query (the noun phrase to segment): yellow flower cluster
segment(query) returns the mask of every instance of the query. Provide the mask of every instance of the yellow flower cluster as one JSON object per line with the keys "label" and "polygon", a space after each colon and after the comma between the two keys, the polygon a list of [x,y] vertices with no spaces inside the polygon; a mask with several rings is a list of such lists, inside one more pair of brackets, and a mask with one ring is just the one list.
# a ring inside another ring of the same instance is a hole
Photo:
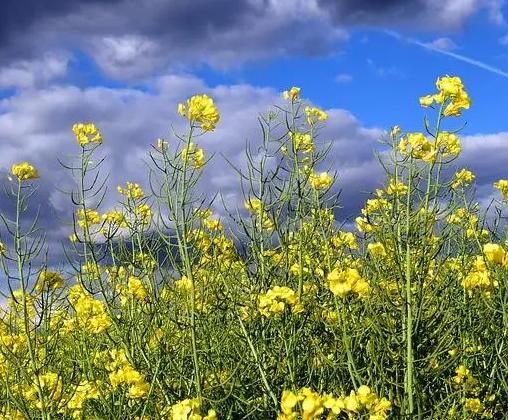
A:
{"label": "yellow flower cluster", "polygon": [[128,226],[127,223],[125,216],[121,211],[115,210],[111,210],[102,215],[102,217],[105,223],[111,226],[115,227],[124,228]]}
{"label": "yellow flower cluster", "polygon": [[435,147],[440,151],[442,158],[453,158],[459,155],[462,149],[459,137],[454,133],[446,131],[442,131],[438,133],[435,143]]}
{"label": "yellow flower cluster", "polygon": [[143,252],[139,252],[135,254],[133,259],[135,264],[141,267],[147,271],[150,272],[154,271],[157,264],[157,261],[150,255],[146,253]]}
{"label": "yellow flower cluster", "polygon": [[183,149],[181,154],[184,161],[187,162],[189,161],[189,158],[192,158],[192,166],[196,169],[202,168],[205,164],[205,157],[204,152],[202,148],[195,146],[192,142]]}
{"label": "yellow flower cluster", "polygon": [[255,198],[251,198],[246,200],[244,204],[245,208],[249,211],[254,214],[260,219],[262,228],[271,231],[274,229],[274,224],[270,217],[268,213],[264,208],[263,204],[260,199]]}
{"label": "yellow flower cluster", "polygon": [[382,420],[388,418],[388,413],[391,409],[391,402],[385,398],[380,398],[367,385],[361,385],[356,392],[352,390],[349,395],[343,395],[339,397],[335,397],[331,394],[320,395],[309,388],[302,388],[296,393],[284,390],[281,399],[281,413],[278,415],[277,420],[295,420],[299,418],[303,420],[320,419],[327,410],[328,414],[327,418],[336,418],[339,414],[344,414],[351,418],[356,415],[365,413],[369,415],[369,420]]}
{"label": "yellow flower cluster", "polygon": [[134,212],[135,214],[139,219],[141,223],[146,225],[150,223],[153,213],[152,209],[151,208],[148,204],[144,203],[142,203],[135,207]]}
{"label": "yellow flower cluster", "polygon": [[217,420],[217,415],[214,409],[208,410],[208,414],[203,415],[201,411],[201,401],[198,397],[194,399],[186,399],[179,402],[175,404],[171,407],[171,420]]}
{"label": "yellow flower cluster", "polygon": [[72,412],[72,417],[77,419],[81,419],[83,415],[83,407],[86,401],[93,399],[98,399],[100,395],[97,385],[97,383],[85,380],[76,385],[71,398],[67,401],[67,406]]}
{"label": "yellow flower cluster", "polygon": [[386,249],[383,243],[379,242],[374,242],[376,243],[372,243],[368,244],[367,248],[368,250],[371,255],[376,256],[383,257],[387,255]]}
{"label": "yellow flower cluster", "polygon": [[364,279],[362,277],[356,268],[350,268],[342,269],[336,268],[327,275],[328,285],[333,294],[342,298],[346,297],[349,293],[355,293],[361,297],[366,297],[369,293],[369,283]]}
{"label": "yellow flower cluster", "polygon": [[404,156],[409,155],[416,159],[419,159],[427,163],[435,162],[439,153],[442,158],[451,158],[460,154],[461,150],[461,145],[459,137],[456,134],[445,131],[443,131],[438,133],[437,137],[435,141],[430,141],[423,133],[409,133],[399,141],[398,148],[399,153]]}
{"label": "yellow flower cluster", "polygon": [[94,280],[98,280],[101,278],[101,274],[102,268],[101,266],[92,261],[89,261],[81,266],[81,273],[86,276]]}
{"label": "yellow flower cluster", "polygon": [[60,273],[51,271],[43,271],[39,274],[36,286],[36,291],[40,292],[45,289],[55,289],[63,287],[64,283],[64,279]]}
{"label": "yellow flower cluster", "polygon": [[291,309],[292,313],[297,314],[303,312],[303,307],[296,293],[291,288],[283,286],[274,286],[265,293],[258,296],[258,309],[261,315],[268,317],[275,315],[282,314],[285,310],[287,304]]}
{"label": "yellow flower cluster", "polygon": [[309,125],[314,125],[317,121],[321,121],[322,122],[327,120],[328,118],[328,114],[319,108],[306,106],[308,107],[305,107],[305,112],[307,116],[307,121]]}
{"label": "yellow flower cluster", "polygon": [[426,136],[421,133],[417,132],[415,133],[409,133],[403,138],[399,141],[398,148],[399,153],[404,156],[406,155],[410,155],[414,158],[423,160],[425,162],[434,162],[437,150],[432,142],[428,140]]}
{"label": "yellow flower cluster", "polygon": [[317,190],[322,190],[327,189],[331,186],[333,181],[333,177],[326,172],[323,172],[319,173],[311,173],[309,177],[310,182],[313,188]]}
{"label": "yellow flower cluster", "polygon": [[478,223],[479,219],[478,216],[470,212],[464,208],[458,208],[446,218],[448,223],[462,226],[466,231],[466,238],[477,238],[482,240],[488,237],[489,233],[487,229],[479,229]]}
{"label": "yellow flower cluster", "polygon": [[106,364],[106,369],[109,373],[109,378],[111,385],[114,389],[121,385],[129,386],[127,394],[128,398],[134,399],[141,398],[147,394],[151,386],[146,381],[144,375],[138,372],[131,364],[128,360],[125,352],[123,349],[117,350],[114,349],[109,352],[110,362]]}
{"label": "yellow flower cluster", "polygon": [[76,327],[80,327],[89,332],[95,334],[101,333],[111,325],[111,321],[106,311],[104,303],[94,298],[79,284],[70,287],[68,299],[75,311],[75,317],[65,320],[64,325],[64,330],[71,331]]}
{"label": "yellow flower cluster", "polygon": [[32,165],[25,161],[17,164],[12,164],[11,171],[12,175],[16,177],[20,182],[39,178],[38,171]]}
{"label": "yellow flower cluster", "polygon": [[360,232],[364,233],[368,233],[373,231],[375,227],[369,220],[367,217],[358,216],[355,220],[357,230]]}
{"label": "yellow flower cluster", "polygon": [[289,135],[293,143],[294,150],[297,152],[310,153],[314,151],[314,145],[312,137],[309,133],[293,132],[289,132]]}
{"label": "yellow flower cluster", "polygon": [[187,104],[180,103],[178,106],[178,113],[188,119],[193,124],[198,124],[203,131],[213,131],[215,128],[220,118],[218,110],[212,98],[211,98],[205,94],[201,95],[197,95],[193,96],[187,100]]}
{"label": "yellow flower cluster", "polygon": [[101,218],[99,214],[96,210],[92,209],[79,209],[77,213],[77,220],[78,224],[81,228],[90,227],[90,226],[100,224]]}
{"label": "yellow flower cluster", "polygon": [[300,96],[300,91],[302,90],[298,87],[293,87],[288,91],[284,91],[282,95],[285,100],[289,100],[294,101],[298,100]]}
{"label": "yellow flower cluster", "polygon": [[131,199],[135,200],[139,200],[143,198],[144,196],[144,192],[140,185],[136,183],[127,182],[125,188],[120,185],[117,186],[117,191],[121,194]]}
{"label": "yellow flower cluster", "polygon": [[[63,390],[63,382],[61,377],[56,373],[52,372],[48,372],[43,374],[38,375],[38,377],[33,379],[32,384],[24,389],[22,395],[32,408],[42,409],[43,405],[48,405],[48,403],[53,406],[58,406],[62,398]],[[41,400],[39,393],[39,386],[42,392],[43,400]]]}
{"label": "yellow flower cluster", "polygon": [[208,218],[202,221],[206,228],[212,231],[223,231],[224,227],[220,220],[215,218]]}
{"label": "yellow flower cluster", "polygon": [[331,241],[332,245],[336,248],[347,247],[351,249],[358,249],[358,244],[355,236],[352,232],[338,231],[333,237],[332,235]]}
{"label": "yellow flower cluster", "polygon": [[479,414],[483,411],[484,407],[479,398],[466,398],[464,404],[464,408],[468,411],[470,411],[474,413]]}
{"label": "yellow flower cluster", "polygon": [[456,189],[469,186],[474,180],[475,179],[475,175],[470,171],[464,168],[455,173],[454,180],[451,186],[453,188],[451,189]]}
{"label": "yellow flower cluster", "polygon": [[[477,256],[472,265],[472,268],[462,281],[462,285],[468,293],[469,297],[477,287],[484,292],[488,297],[498,285],[497,280],[493,279],[483,256]],[[490,254],[491,257],[497,257],[497,255]]]}
{"label": "yellow flower cluster", "polygon": [[446,105],[442,115],[447,116],[461,116],[461,109],[470,109],[471,101],[465,89],[461,79],[458,77],[443,76],[445,77],[438,78],[436,82],[436,87],[439,91],[437,94],[424,96],[420,98],[420,104],[424,107],[429,107],[435,102],[441,105]]}
{"label": "yellow flower cluster", "polygon": [[0,256],[4,255],[6,250],[6,248],[4,244],[5,243],[0,242]]}
{"label": "yellow flower cluster", "polygon": [[72,129],[76,137],[78,144],[83,147],[90,143],[94,143],[101,144],[103,139],[101,134],[98,128],[92,123],[77,123],[73,125]]}
{"label": "yellow flower cluster", "polygon": [[390,195],[403,195],[407,194],[408,190],[408,186],[404,184],[404,183],[400,181],[396,181],[396,180],[392,178],[389,182],[386,192]]}
{"label": "yellow flower cluster", "polygon": [[505,200],[508,200],[508,180],[506,179],[501,179],[494,183],[494,187],[499,190]]}
{"label": "yellow flower cluster", "polygon": [[143,283],[139,278],[134,276],[130,276],[128,281],[127,288],[128,292],[138,300],[142,301],[146,299],[147,295],[147,291]]}

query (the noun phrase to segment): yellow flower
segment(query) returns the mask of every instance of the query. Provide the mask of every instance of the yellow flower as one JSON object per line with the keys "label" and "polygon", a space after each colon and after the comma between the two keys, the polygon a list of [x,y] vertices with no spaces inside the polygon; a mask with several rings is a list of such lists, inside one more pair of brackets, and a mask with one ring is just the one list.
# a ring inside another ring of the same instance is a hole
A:
{"label": "yellow flower", "polygon": [[338,231],[337,234],[332,237],[331,240],[332,245],[337,248],[344,247],[348,247],[352,249],[358,249],[358,245],[356,241],[356,239],[353,233],[353,232]]}
{"label": "yellow flower", "polygon": [[435,102],[439,104],[443,104],[447,103],[443,113],[444,116],[461,116],[461,109],[470,109],[471,101],[460,78],[456,77],[445,76],[439,78],[436,82],[436,86],[439,91],[438,94],[424,96],[420,98],[420,104],[424,107],[429,107]]}
{"label": "yellow flower", "polygon": [[139,278],[133,276],[129,277],[129,278],[127,287],[130,294],[134,296],[136,299],[140,300],[144,300],[147,296],[147,292],[142,282]]}
{"label": "yellow flower", "polygon": [[293,87],[288,91],[284,91],[283,94],[283,98],[286,100],[296,101],[299,97],[301,89],[298,87]]}
{"label": "yellow flower", "polygon": [[209,230],[216,231],[220,231],[224,229],[224,228],[220,220],[216,219],[209,218],[209,219],[204,220],[204,224]]}
{"label": "yellow flower", "polygon": [[11,170],[13,176],[17,177],[19,181],[23,181],[40,178],[38,172],[32,165],[25,161],[17,164],[13,164]]}
{"label": "yellow flower", "polygon": [[408,190],[408,188],[406,185],[399,181],[395,181],[395,179],[391,179],[388,186],[387,191],[388,195],[403,195],[407,194]]}
{"label": "yellow flower", "polygon": [[36,284],[36,290],[40,292],[45,288],[52,289],[56,289],[64,286],[64,280],[60,273],[51,271],[43,271],[38,275],[38,280]]}
{"label": "yellow flower", "polygon": [[78,224],[81,228],[90,227],[90,226],[100,224],[100,220],[101,220],[99,213],[95,210],[91,209],[79,209],[77,213],[77,218]]}
{"label": "yellow flower", "polygon": [[479,399],[477,398],[467,398],[464,404],[464,408],[469,411],[476,413],[480,413],[483,409],[483,405]]}
{"label": "yellow flower", "polygon": [[416,159],[420,159],[426,162],[432,162],[435,160],[438,149],[435,144],[431,142],[427,139],[423,133],[415,132],[417,133],[408,133],[406,137],[400,140],[398,147],[399,152],[403,155],[409,154]]}
{"label": "yellow flower", "polygon": [[77,314],[69,323],[69,327],[72,324],[76,324],[86,330],[94,334],[100,333],[106,329],[111,325],[111,321],[107,313],[103,302],[93,298],[79,283],[69,289],[69,294],[68,299]]}
{"label": "yellow flower", "polygon": [[483,246],[483,251],[488,261],[496,263],[501,264],[503,263],[505,256],[505,252],[501,245],[490,243],[488,243]]}
{"label": "yellow flower", "polygon": [[260,314],[266,317],[283,313],[287,304],[291,307],[292,313],[302,313],[303,308],[297,295],[292,289],[284,286],[275,286],[263,294],[258,295],[258,307]]}
{"label": "yellow flower", "polygon": [[127,396],[132,399],[140,398],[146,395],[150,389],[150,385],[143,380],[139,380],[135,382],[129,388]]}
{"label": "yellow flower", "polygon": [[254,213],[261,211],[262,207],[262,203],[259,199],[255,198],[251,198],[244,202],[244,204],[245,208],[250,211]]}
{"label": "yellow flower", "polygon": [[330,187],[333,181],[333,177],[326,172],[325,172],[318,173],[314,173],[310,175],[309,179],[312,186],[314,189],[319,190],[326,189]]}
{"label": "yellow flower", "polygon": [[386,250],[384,246],[381,242],[378,242],[374,243],[368,244],[368,251],[374,256],[382,256],[382,257],[387,255]]}
{"label": "yellow flower", "polygon": [[290,132],[289,135],[293,143],[295,151],[300,151],[304,153],[309,153],[314,151],[314,144],[311,135],[308,133]]}
{"label": "yellow flower", "polygon": [[188,163],[189,157],[192,157],[192,166],[197,169],[199,169],[203,167],[205,163],[205,157],[204,152],[202,148],[196,147],[192,142],[182,150],[181,154],[184,161]]}
{"label": "yellow flower", "polygon": [[134,213],[139,217],[141,223],[147,225],[145,224],[149,224],[152,217],[153,212],[149,205],[145,203],[143,203],[139,205],[134,209]]}
{"label": "yellow flower", "polygon": [[394,125],[396,126],[393,126],[391,131],[390,133],[390,137],[393,139],[395,139],[401,131],[401,127],[398,125]]}
{"label": "yellow flower", "polygon": [[92,123],[78,123],[73,125],[72,129],[76,137],[78,144],[83,147],[90,143],[94,143],[101,144],[103,139],[101,134],[98,128]]}
{"label": "yellow flower", "polygon": [[298,396],[292,392],[290,391],[284,390],[282,394],[281,401],[281,409],[284,414],[292,414],[294,407],[297,405],[298,401]]}
{"label": "yellow flower", "polygon": [[494,187],[500,191],[503,196],[504,199],[508,199],[508,180],[506,179],[501,179],[494,183]]}
{"label": "yellow flower", "polygon": [[5,245],[1,242],[0,243],[0,256],[4,255],[6,250],[6,249]]}
{"label": "yellow flower", "polygon": [[451,186],[453,190],[454,189],[457,189],[463,187],[467,187],[470,183],[474,181],[475,177],[475,175],[470,171],[466,169],[461,169],[455,173],[455,178]]}
{"label": "yellow flower", "polygon": [[328,114],[322,110],[318,108],[314,107],[307,107],[309,106],[305,107],[305,112],[307,116],[307,121],[309,125],[312,125],[316,123],[316,121],[326,121],[328,118]]}
{"label": "yellow flower", "polygon": [[102,217],[106,223],[117,226],[118,227],[127,227],[127,223],[125,219],[125,215],[120,211],[114,210],[112,210],[102,215]]}
{"label": "yellow flower", "polygon": [[125,188],[121,186],[117,186],[117,191],[121,194],[129,198],[136,200],[142,199],[144,197],[144,193],[142,188],[136,183],[127,182],[126,184],[126,188]]}
{"label": "yellow flower", "polygon": [[436,147],[442,152],[442,156],[446,158],[447,157],[454,157],[460,154],[461,150],[461,145],[459,137],[455,133],[451,133],[446,131],[443,131],[438,134],[436,141]]}
{"label": "yellow flower", "polygon": [[188,119],[192,124],[196,123],[204,131],[213,131],[215,128],[220,118],[218,110],[212,98],[204,94],[202,95],[196,95],[187,100],[187,105],[181,104],[178,105],[178,113]]}
{"label": "yellow flower", "polygon": [[356,268],[348,268],[343,270],[336,268],[328,274],[327,279],[329,288],[334,295],[344,298],[350,293],[356,293],[360,296],[367,296],[369,292],[369,285],[361,276]]}
{"label": "yellow flower", "polygon": [[374,225],[372,225],[366,217],[362,217],[360,216],[355,219],[356,225],[357,228],[359,232],[367,233],[373,231],[374,229]]}

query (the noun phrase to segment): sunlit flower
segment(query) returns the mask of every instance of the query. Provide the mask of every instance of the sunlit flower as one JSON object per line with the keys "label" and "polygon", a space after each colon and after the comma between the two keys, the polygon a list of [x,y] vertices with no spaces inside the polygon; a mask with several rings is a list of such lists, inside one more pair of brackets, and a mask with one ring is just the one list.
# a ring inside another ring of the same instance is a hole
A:
{"label": "sunlit flower", "polygon": [[288,91],[284,91],[283,94],[283,98],[286,100],[296,101],[299,97],[301,89],[298,87],[293,87]]}
{"label": "sunlit flower", "polygon": [[32,165],[25,161],[17,164],[13,164],[11,170],[12,175],[18,178],[19,181],[23,181],[40,178],[38,172]]}
{"label": "sunlit flower", "polygon": [[185,105],[181,103],[178,106],[178,113],[188,119],[193,124],[197,124],[204,131],[213,131],[215,128],[220,118],[218,110],[212,98],[211,98],[205,94],[201,95],[197,95],[193,96],[187,100],[187,104]]}
{"label": "sunlit flower", "polygon": [[78,123],[73,125],[72,129],[76,137],[78,144],[83,147],[88,144],[91,143],[101,144],[103,139],[101,134],[98,128],[92,123]]}

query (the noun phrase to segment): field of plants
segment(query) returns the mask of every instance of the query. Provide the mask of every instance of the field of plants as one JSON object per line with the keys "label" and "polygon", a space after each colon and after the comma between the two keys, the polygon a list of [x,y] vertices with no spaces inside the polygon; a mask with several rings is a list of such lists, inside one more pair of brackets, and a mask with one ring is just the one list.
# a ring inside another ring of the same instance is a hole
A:
{"label": "field of plants", "polygon": [[[78,123],[71,127],[77,141],[75,158],[61,162],[75,183],[69,199],[74,207],[73,232],[64,245],[66,259],[58,263],[47,260],[44,233],[36,222],[38,171],[30,162],[15,163],[5,184],[11,212],[1,215],[0,236],[1,289],[6,295],[0,322],[0,419],[281,419],[508,419],[508,245],[504,220],[508,195],[508,178],[492,185],[496,198],[488,212],[475,201],[475,174],[457,165],[461,150],[460,130],[442,128],[463,126],[462,113],[472,103],[459,77],[444,76],[437,80],[435,93],[419,98],[424,114],[422,132],[408,132],[396,125],[382,140],[379,160],[386,173],[384,187],[371,192],[353,225],[344,225],[334,174],[321,171],[330,146],[318,136],[329,115],[302,100],[297,86],[283,93],[284,102],[260,117],[259,141],[246,148],[244,168],[231,167],[238,175],[238,190],[244,194],[244,208],[235,208],[200,192],[199,182],[208,158],[199,141],[220,123],[220,112],[209,96],[197,94],[178,106],[176,117],[188,121],[188,130],[156,141],[149,153],[149,183],[141,186],[138,179],[117,187],[117,207],[104,206],[107,178],[103,172],[102,132],[92,123]],[[223,217],[215,215],[211,209],[224,208]]]}

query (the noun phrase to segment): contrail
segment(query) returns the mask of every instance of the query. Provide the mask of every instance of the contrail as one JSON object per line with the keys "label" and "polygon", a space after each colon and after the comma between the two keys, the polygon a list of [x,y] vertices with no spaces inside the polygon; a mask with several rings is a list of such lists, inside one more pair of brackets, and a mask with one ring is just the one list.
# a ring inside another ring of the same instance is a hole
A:
{"label": "contrail", "polygon": [[383,31],[389,35],[399,40],[404,41],[411,44],[417,45],[428,50],[434,51],[444,55],[448,56],[475,66],[496,74],[506,78],[508,78],[508,73],[498,68],[492,66],[483,62],[473,59],[469,57],[458,54],[439,48],[427,43],[425,43],[413,38],[404,37],[397,32],[388,30]]}

